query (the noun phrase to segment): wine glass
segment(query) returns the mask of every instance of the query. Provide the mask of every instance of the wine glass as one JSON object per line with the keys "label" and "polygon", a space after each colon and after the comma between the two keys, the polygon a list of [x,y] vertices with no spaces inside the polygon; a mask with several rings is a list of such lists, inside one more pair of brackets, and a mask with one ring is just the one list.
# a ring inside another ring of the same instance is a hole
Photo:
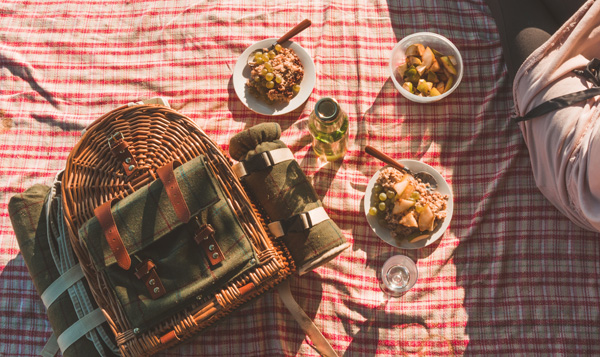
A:
{"label": "wine glass", "polygon": [[383,292],[390,297],[398,297],[404,294],[414,286],[418,278],[418,272],[417,267],[414,261],[405,255],[394,255],[387,260],[383,265],[381,270],[380,285]]}

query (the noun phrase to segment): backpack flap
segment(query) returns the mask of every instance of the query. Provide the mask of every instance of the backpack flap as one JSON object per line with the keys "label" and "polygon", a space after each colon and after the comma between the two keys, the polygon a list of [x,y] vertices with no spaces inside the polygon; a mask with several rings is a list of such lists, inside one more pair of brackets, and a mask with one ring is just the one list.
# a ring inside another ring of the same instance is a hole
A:
{"label": "backpack flap", "polygon": [[86,222],[79,231],[79,236],[87,248],[97,271],[103,271],[131,324],[143,330],[185,307],[196,299],[200,300],[231,279],[251,268],[257,261],[254,250],[212,172],[206,164],[204,156],[200,156],[174,169],[157,169],[159,179],[114,203],[108,202],[95,210],[96,215]]}

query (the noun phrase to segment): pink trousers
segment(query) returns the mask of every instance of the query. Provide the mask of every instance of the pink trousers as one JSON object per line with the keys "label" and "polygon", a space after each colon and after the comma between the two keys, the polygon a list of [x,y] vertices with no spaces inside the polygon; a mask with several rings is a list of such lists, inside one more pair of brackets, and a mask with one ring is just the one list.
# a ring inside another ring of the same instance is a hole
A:
{"label": "pink trousers", "polygon": [[[569,107],[555,111],[519,124],[529,151],[533,171],[536,183],[543,194],[564,214],[577,225],[592,231],[600,232],[600,95]],[[546,42],[529,56],[519,69],[515,77],[513,91],[516,115],[521,116],[538,105],[552,98],[590,88],[593,84],[572,73],[574,69],[583,69],[592,58],[600,58],[600,1],[589,0]]]}

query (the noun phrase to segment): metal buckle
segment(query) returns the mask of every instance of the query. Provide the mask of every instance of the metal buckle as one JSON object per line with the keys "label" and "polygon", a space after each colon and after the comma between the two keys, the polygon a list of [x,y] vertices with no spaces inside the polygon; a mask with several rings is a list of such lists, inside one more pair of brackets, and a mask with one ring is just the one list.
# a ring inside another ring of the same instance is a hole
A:
{"label": "metal buckle", "polygon": [[310,215],[309,212],[304,212],[299,215],[299,217],[301,220],[303,225],[303,229],[305,230],[310,228],[314,225],[312,225],[312,220]]}
{"label": "metal buckle", "polygon": [[310,212],[304,212],[291,217],[280,222],[284,232],[301,232],[308,229],[312,227],[312,221],[311,217]]}
{"label": "metal buckle", "polygon": [[247,172],[252,172],[262,170],[275,164],[273,157],[269,151],[265,151],[257,155],[246,161],[245,166]]}
{"label": "metal buckle", "polygon": [[195,222],[195,226],[193,230],[194,238],[197,244],[201,244],[203,240],[208,240],[209,238],[210,237],[214,235],[215,231],[213,227],[209,224],[202,224],[199,219],[197,215],[194,220]]}
{"label": "metal buckle", "polygon": [[225,257],[219,245],[214,236],[215,232],[214,228],[208,223],[205,224],[201,223],[200,219],[196,215],[195,222],[196,222],[193,235],[195,241],[205,253],[207,258],[209,261],[211,266],[214,266],[222,262],[225,258]]}
{"label": "metal buckle", "polygon": [[286,219],[269,223],[268,227],[270,231],[275,237],[276,239],[281,237],[290,232],[301,232],[307,230],[328,219],[329,217],[323,207],[318,207],[309,211],[297,214]]}
{"label": "metal buckle", "polygon": [[243,161],[235,165],[239,166],[234,166],[234,170],[236,174],[240,178],[249,174],[250,173],[263,170],[271,166],[275,165],[275,161],[270,152],[266,151],[261,153],[254,156],[245,162]]}
{"label": "metal buckle", "polygon": [[247,160],[239,162],[233,165],[234,172],[238,178],[241,178],[252,173],[264,170],[282,162],[290,160],[294,160],[294,156],[289,148],[280,148],[271,150],[256,154]]}
{"label": "metal buckle", "polygon": [[[108,145],[110,150],[111,149],[112,151],[112,146],[125,139],[122,133],[121,132],[117,132],[111,136],[108,140]],[[120,136],[118,139],[116,138],[119,136]]]}
{"label": "metal buckle", "polygon": [[261,154],[261,156],[265,164],[265,168],[268,167],[273,166],[275,163],[271,154],[270,151],[266,151]]}

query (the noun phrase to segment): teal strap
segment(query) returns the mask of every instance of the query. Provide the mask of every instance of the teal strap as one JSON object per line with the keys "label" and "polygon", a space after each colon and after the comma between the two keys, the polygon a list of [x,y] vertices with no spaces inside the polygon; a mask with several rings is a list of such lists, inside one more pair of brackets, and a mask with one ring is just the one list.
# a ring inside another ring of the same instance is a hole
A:
{"label": "teal strap", "polygon": [[71,286],[84,277],[83,272],[80,265],[76,264],[68,270],[63,274],[56,280],[42,293],[41,298],[46,308],[49,308],[50,305]]}
{"label": "teal strap", "polygon": [[54,357],[58,351],[60,349],[59,348],[56,335],[53,332],[52,334],[44,347],[40,353],[40,357]]}
{"label": "teal strap", "polygon": [[98,308],[86,315],[68,328],[57,338],[58,345],[63,353],[75,342],[101,324],[106,321],[106,319],[101,309]]}
{"label": "teal strap", "polygon": [[246,160],[237,163],[233,165],[233,170],[237,177],[241,178],[254,172],[260,171],[284,161],[294,160],[295,159],[290,149],[286,147],[263,152],[255,155]]}

